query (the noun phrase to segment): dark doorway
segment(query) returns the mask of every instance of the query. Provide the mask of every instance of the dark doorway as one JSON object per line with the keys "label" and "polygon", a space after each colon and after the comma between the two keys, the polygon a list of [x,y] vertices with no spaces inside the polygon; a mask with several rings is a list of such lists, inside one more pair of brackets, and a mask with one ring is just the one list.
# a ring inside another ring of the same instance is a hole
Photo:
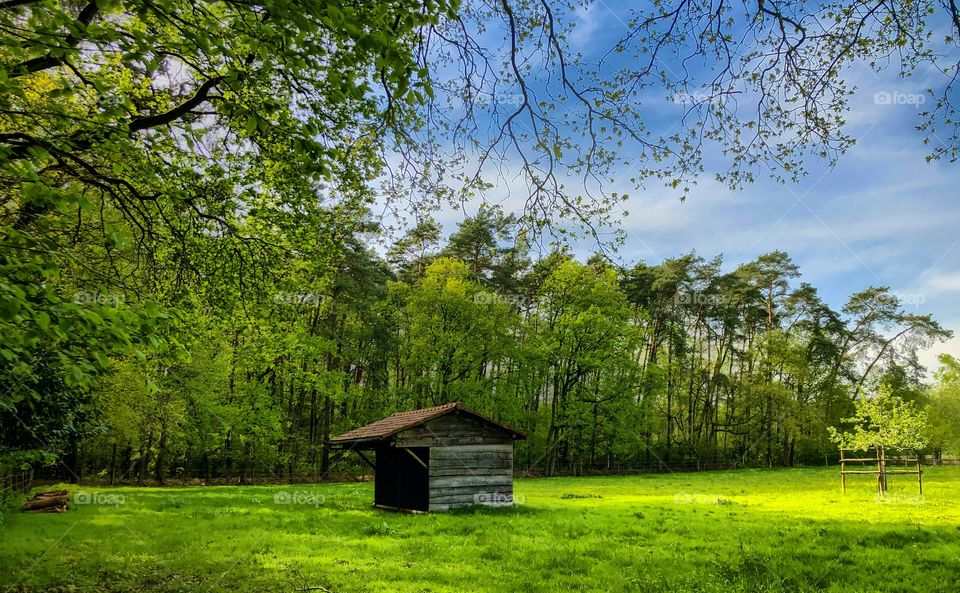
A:
{"label": "dark doorway", "polygon": [[412,453],[429,466],[429,448],[425,447],[406,448],[381,446],[376,451],[375,503],[384,506],[423,511],[429,511],[429,470],[410,454]]}

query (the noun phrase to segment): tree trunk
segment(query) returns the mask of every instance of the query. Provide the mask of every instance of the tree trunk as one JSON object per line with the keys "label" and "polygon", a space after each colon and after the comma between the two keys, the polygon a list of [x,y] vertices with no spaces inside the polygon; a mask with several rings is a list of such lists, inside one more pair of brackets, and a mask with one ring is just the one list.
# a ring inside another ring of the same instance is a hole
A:
{"label": "tree trunk", "polygon": [[166,450],[168,433],[166,424],[165,422],[161,424],[161,430],[157,454],[154,471],[156,482],[161,486],[165,485],[165,468],[167,452]]}
{"label": "tree trunk", "polygon": [[117,456],[117,452],[118,446],[115,440],[111,448],[111,454],[109,472],[109,483],[111,486],[115,485],[116,476]]}

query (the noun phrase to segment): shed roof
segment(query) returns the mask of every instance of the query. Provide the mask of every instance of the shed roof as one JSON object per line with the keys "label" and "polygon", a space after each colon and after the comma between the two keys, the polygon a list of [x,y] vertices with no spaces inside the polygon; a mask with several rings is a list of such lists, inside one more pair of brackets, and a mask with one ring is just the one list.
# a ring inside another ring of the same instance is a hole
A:
{"label": "shed roof", "polygon": [[453,402],[438,406],[397,413],[362,427],[352,430],[330,439],[329,443],[342,445],[386,439],[399,433],[450,413],[460,411],[512,434],[514,438],[521,439],[527,438],[523,433],[468,408],[460,402]]}

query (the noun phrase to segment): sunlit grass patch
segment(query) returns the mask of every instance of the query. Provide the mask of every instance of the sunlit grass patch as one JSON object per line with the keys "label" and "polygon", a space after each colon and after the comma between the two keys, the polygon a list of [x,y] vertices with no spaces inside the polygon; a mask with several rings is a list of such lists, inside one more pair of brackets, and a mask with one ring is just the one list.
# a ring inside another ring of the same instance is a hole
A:
{"label": "sunlit grass patch", "polygon": [[692,474],[516,480],[516,506],[501,508],[470,507],[446,514],[412,515],[372,509],[372,484],[352,484],[190,488],[86,488],[91,500],[116,504],[73,504],[66,514],[32,515],[12,512],[4,516],[0,554],[0,591],[296,591],[320,586],[334,592],[585,591],[701,592],[724,591],[953,591],[960,565],[960,468],[946,467],[926,471],[922,498],[907,479],[894,483],[888,497],[876,497],[869,479],[851,483],[847,495],[840,495],[836,469],[751,470]]}

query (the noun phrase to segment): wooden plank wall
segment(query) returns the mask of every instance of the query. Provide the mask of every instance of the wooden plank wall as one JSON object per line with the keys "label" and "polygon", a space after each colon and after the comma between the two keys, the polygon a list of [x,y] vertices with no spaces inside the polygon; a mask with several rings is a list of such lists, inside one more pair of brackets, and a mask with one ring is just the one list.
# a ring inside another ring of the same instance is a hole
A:
{"label": "wooden plank wall", "polygon": [[457,507],[478,504],[500,506],[513,504],[513,445],[509,437],[505,443],[476,445],[462,445],[431,448],[430,461],[430,499],[429,506],[431,511],[441,511]]}
{"label": "wooden plank wall", "polygon": [[513,442],[510,434],[498,427],[484,422],[466,414],[451,413],[431,421],[422,426],[403,431],[394,437],[394,444],[398,447],[423,447],[498,444]]}
{"label": "wooden plank wall", "polygon": [[396,446],[430,446],[430,500],[429,507],[431,511],[443,511],[453,508],[477,504],[496,506],[511,505],[513,500],[513,440],[510,434],[495,426],[489,425],[472,417],[450,414],[430,422],[424,427],[404,432],[397,436]]}

